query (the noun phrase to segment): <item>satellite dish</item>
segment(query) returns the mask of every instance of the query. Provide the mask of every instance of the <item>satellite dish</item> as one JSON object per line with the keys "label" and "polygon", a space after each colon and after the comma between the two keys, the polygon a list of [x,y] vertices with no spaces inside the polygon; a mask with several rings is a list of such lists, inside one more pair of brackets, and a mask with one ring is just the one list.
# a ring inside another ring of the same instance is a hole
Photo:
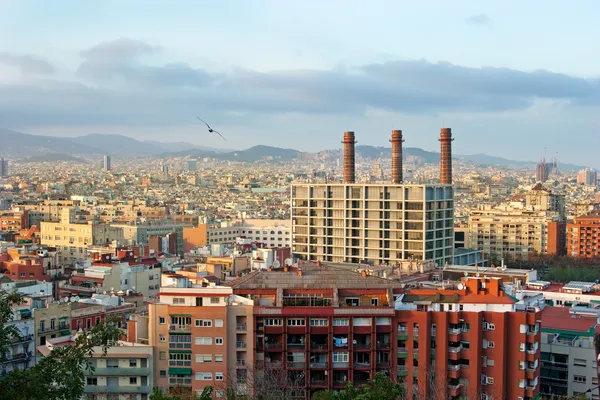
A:
{"label": "satellite dish", "polygon": [[278,269],[276,268],[280,268],[280,264],[278,260],[275,260],[273,264],[273,268]]}
{"label": "satellite dish", "polygon": [[77,303],[80,299],[80,297],[79,296],[75,296],[75,298],[74,298]]}
{"label": "satellite dish", "polygon": [[458,290],[463,290],[464,288],[464,284],[460,283],[457,285]]}

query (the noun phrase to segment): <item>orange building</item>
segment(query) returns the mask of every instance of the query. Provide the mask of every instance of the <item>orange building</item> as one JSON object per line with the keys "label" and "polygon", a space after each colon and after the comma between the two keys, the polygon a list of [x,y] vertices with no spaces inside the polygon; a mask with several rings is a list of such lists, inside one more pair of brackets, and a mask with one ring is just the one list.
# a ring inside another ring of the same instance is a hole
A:
{"label": "orange building", "polygon": [[52,277],[58,275],[62,270],[59,266],[57,253],[49,251],[47,248],[37,248],[32,250],[26,246],[9,248],[5,254],[0,254],[0,270],[5,271],[6,276],[14,280],[31,280],[50,281]]}
{"label": "orange building", "polygon": [[596,211],[586,215],[575,218],[573,223],[567,225],[568,247],[567,254],[574,257],[582,257],[591,258],[600,257],[600,212]]}
{"label": "orange building", "polygon": [[184,227],[183,230],[184,252],[187,253],[198,248],[199,247],[205,247],[208,243],[207,226],[209,225],[203,223],[199,223],[194,227]]}
{"label": "orange building", "polygon": [[0,215],[0,231],[7,232],[15,231],[18,232],[22,230],[29,230],[29,213],[27,209],[23,211],[2,211]]}
{"label": "orange building", "polygon": [[564,255],[566,251],[566,222],[560,221],[556,221],[552,222],[548,222],[547,227],[547,248],[546,253],[552,255]]}

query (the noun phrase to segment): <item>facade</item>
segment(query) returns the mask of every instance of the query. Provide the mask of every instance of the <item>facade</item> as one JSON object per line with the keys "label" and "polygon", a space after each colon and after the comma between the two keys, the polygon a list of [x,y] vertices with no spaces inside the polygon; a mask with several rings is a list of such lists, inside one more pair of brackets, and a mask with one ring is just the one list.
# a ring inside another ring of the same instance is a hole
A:
{"label": "facade", "polygon": [[[247,361],[251,361],[248,354],[253,355],[253,345],[248,328],[252,326],[252,301],[233,295],[230,287],[203,287],[199,285],[193,285],[184,277],[171,274],[163,276],[164,280],[159,302],[149,304],[148,330],[149,342],[154,348],[155,359],[154,364],[155,385],[165,389],[191,390],[200,392],[207,386],[213,386],[217,391],[214,397],[223,397],[223,392],[231,380],[241,382],[246,378],[241,369],[235,367],[245,367]],[[139,329],[130,329],[130,335]]]}
{"label": "facade", "polygon": [[63,272],[63,268],[60,266],[58,253],[54,251],[49,251],[44,247],[36,247],[33,249],[29,246],[21,246],[19,247],[6,248],[6,252],[0,250],[0,268],[5,271],[6,276],[14,280],[30,280],[49,281],[57,277]]}
{"label": "facade", "polygon": [[293,184],[291,189],[292,209],[293,254],[303,259],[317,261],[358,263],[364,262],[396,264],[404,259],[432,260],[441,265],[453,262],[454,197],[452,185],[352,184]]}
{"label": "facade", "polygon": [[3,159],[5,158],[0,158],[0,178],[7,177],[8,175],[8,160]]}
{"label": "facade", "polygon": [[28,214],[30,213],[26,210],[18,211],[3,211],[0,215],[0,231],[6,232],[15,231],[17,232],[23,230],[30,228]]}
{"label": "facade", "polygon": [[35,347],[46,345],[47,340],[56,338],[61,336],[70,335],[71,331],[71,315],[72,303],[50,303],[42,308],[37,308],[33,310],[34,323],[35,329]]}
{"label": "facade", "polygon": [[188,170],[189,172],[193,172],[197,170],[197,160],[193,159],[191,159],[187,161]]}
{"label": "facade", "polygon": [[589,168],[587,168],[580,171],[579,172],[577,176],[577,183],[581,185],[594,186],[598,185],[597,184],[597,171],[593,169]]}
{"label": "facade", "polygon": [[[584,311],[579,308],[555,307],[545,307],[542,314],[541,361],[541,394],[545,396],[576,396],[584,393],[590,399],[599,399],[598,378],[596,347],[598,343],[600,331],[598,323],[599,311],[590,309]],[[595,388],[591,393],[586,391]]]}
{"label": "facade", "polygon": [[[94,353],[87,362],[94,368],[93,372],[85,370],[84,400],[148,400],[153,387],[154,380],[152,367],[153,363],[153,350],[151,346],[128,342],[118,341],[104,353],[102,347],[94,348]],[[74,336],[67,335],[48,340],[46,344],[38,347],[39,352],[45,357],[56,347],[73,345],[77,337],[77,332]]]}
{"label": "facade", "polygon": [[515,299],[505,294],[499,278],[463,278],[462,284],[452,289],[401,289],[401,282],[330,267],[317,267],[306,264],[296,270],[253,273],[230,283],[234,293],[254,300],[254,340],[256,344],[254,359],[256,367],[286,378],[291,387],[285,398],[308,399],[316,390],[341,389],[349,382],[359,385],[367,382],[379,371],[404,384],[408,392],[416,399],[447,398],[514,398],[533,399],[539,394],[539,367],[540,309],[519,307]]}
{"label": "facade", "polygon": [[171,233],[175,233],[177,237],[176,254],[183,257],[184,253],[183,238],[183,232],[184,224],[174,223],[169,220],[149,220],[145,222],[136,221],[125,224],[115,223],[111,224],[111,227],[122,231],[123,239],[123,243],[134,246],[141,245],[148,245],[150,238],[155,236],[164,237]]}
{"label": "facade", "polygon": [[71,208],[63,208],[60,221],[56,222],[52,221],[46,221],[41,223],[41,244],[54,247],[61,252],[60,257],[60,262],[72,264],[78,262],[82,262],[86,257],[88,247],[92,245],[105,245],[115,241],[123,243],[123,234],[121,230],[106,224],[95,221],[91,221],[84,223],[75,221],[75,210]]}
{"label": "facade", "polygon": [[8,322],[6,326],[13,326],[18,330],[20,337],[14,337],[10,338],[10,346],[7,354],[4,360],[0,362],[0,376],[3,376],[16,369],[22,370],[30,367],[34,364],[34,360],[35,347],[34,349],[35,328],[31,308],[25,305],[13,307],[13,316],[12,321]]}
{"label": "facade", "polygon": [[568,224],[567,229],[568,245],[567,254],[574,257],[584,257],[589,258],[600,257],[600,213],[596,212],[575,218],[573,222]]}

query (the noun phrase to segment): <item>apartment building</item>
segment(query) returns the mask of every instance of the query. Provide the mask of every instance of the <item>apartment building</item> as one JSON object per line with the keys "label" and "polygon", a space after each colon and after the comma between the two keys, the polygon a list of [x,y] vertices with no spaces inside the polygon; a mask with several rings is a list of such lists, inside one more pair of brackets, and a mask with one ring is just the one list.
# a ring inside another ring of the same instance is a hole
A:
{"label": "apartment building", "polygon": [[542,312],[541,361],[541,395],[546,396],[577,396],[583,394],[590,399],[600,399],[600,391],[598,387],[598,376],[596,347],[600,338],[599,311],[595,309],[585,309],[581,307],[546,307]]}
{"label": "apartment building", "polygon": [[15,231],[17,232],[23,230],[29,229],[29,212],[26,210],[17,210],[7,211],[9,210],[0,212],[0,231],[7,232]]}
{"label": "apartment building", "polygon": [[14,280],[32,280],[49,281],[62,273],[63,269],[60,265],[59,260],[59,254],[55,251],[49,251],[46,246],[37,246],[24,245],[17,247],[12,247],[0,248],[0,268],[6,271],[4,274]]}
{"label": "apartment building", "polygon": [[408,393],[417,399],[445,398],[460,399],[537,399],[540,391],[540,330],[541,312],[539,307],[527,307],[506,294],[500,278],[465,277],[454,289],[410,289],[396,300],[397,345],[397,362],[396,367],[398,379],[406,385]]}
{"label": "apartment building", "polygon": [[[154,384],[153,367],[153,350],[151,346],[128,342],[118,341],[112,346],[108,348],[105,355],[102,347],[94,348],[94,353],[87,362],[94,368],[93,372],[86,370],[85,375],[84,393],[83,400],[148,400]],[[56,347],[72,345],[75,343],[78,333],[74,335],[67,335],[52,339],[38,349],[43,356],[47,356]]]}
{"label": "apartment building", "polygon": [[4,360],[0,361],[0,376],[4,376],[14,370],[22,370],[31,367],[34,363],[34,355],[35,351],[34,347],[35,327],[30,306],[24,304],[22,305],[14,306],[12,310],[12,320],[6,323],[6,326],[12,326],[16,328],[19,333],[19,337],[13,337],[9,338],[10,342],[9,348]]}
{"label": "apartment building", "polygon": [[[233,295],[231,288],[210,286],[193,285],[187,278],[173,274],[164,274],[159,301],[149,304],[148,315],[148,330],[149,342],[154,348],[154,367],[155,385],[164,389],[189,390],[200,393],[207,385],[216,388],[215,398],[224,397],[224,391],[229,384],[230,379],[243,384],[245,377],[243,371],[253,352],[253,341],[248,336],[248,327],[252,325],[252,300]],[[145,331],[146,329],[136,327],[133,331]]]}
{"label": "apartment building", "polygon": [[292,211],[293,253],[302,259],[331,262],[371,262],[377,264],[397,264],[404,259],[432,260],[440,265],[453,264],[454,214],[453,189],[451,185],[356,184],[307,184],[297,183],[291,187]]}
{"label": "apartment building", "polygon": [[50,247],[54,247],[61,252],[60,259],[63,263],[74,264],[83,261],[87,254],[87,247],[93,245],[105,245],[115,241],[123,243],[123,231],[117,227],[113,227],[97,221],[79,222],[76,219],[76,211],[71,208],[64,208],[61,214],[61,218],[59,222],[49,221],[41,222],[41,243]]}
{"label": "apartment building", "polygon": [[148,245],[150,237],[165,237],[171,233],[175,233],[177,237],[176,242],[176,254],[183,257],[184,253],[183,238],[183,231],[184,225],[167,220],[147,220],[144,222],[137,220],[129,223],[112,223],[110,228],[119,229],[122,233],[123,240],[121,243],[133,246],[142,245]]}
{"label": "apartment building", "polygon": [[513,297],[507,295],[499,278],[464,278],[457,287],[446,289],[402,289],[404,282],[376,277],[343,269],[305,263],[301,268],[252,273],[229,283],[234,294],[254,299],[254,316],[255,366],[272,374],[281,374],[292,387],[285,398],[309,399],[315,391],[327,389],[342,389],[349,382],[359,385],[367,382],[379,371],[404,384],[407,391],[417,399],[444,398],[513,398],[534,399],[539,393],[540,309],[521,307]]}
{"label": "apartment building", "polygon": [[582,216],[576,217],[573,222],[567,225],[567,229],[568,245],[567,254],[574,257],[584,257],[589,258],[600,257],[600,212],[596,211]]}
{"label": "apartment building", "polygon": [[72,303],[48,303],[43,307],[34,309],[33,312],[35,331],[35,347],[46,345],[47,340],[71,334],[71,315]]}

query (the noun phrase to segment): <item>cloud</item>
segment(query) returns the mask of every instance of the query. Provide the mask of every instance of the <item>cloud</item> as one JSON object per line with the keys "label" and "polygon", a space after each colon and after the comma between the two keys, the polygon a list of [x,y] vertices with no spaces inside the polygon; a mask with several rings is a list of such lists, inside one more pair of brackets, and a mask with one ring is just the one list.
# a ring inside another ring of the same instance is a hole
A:
{"label": "cloud", "polygon": [[31,55],[16,55],[5,52],[0,52],[0,64],[4,64],[10,66],[18,68],[23,74],[52,74],[54,70],[53,66],[45,60]]}
{"label": "cloud", "polygon": [[477,25],[486,25],[490,23],[491,23],[491,19],[487,14],[481,13],[480,14],[476,14],[472,15],[465,19],[468,24]]}
{"label": "cloud", "polygon": [[77,82],[48,79],[23,81],[0,86],[0,118],[13,126],[55,124],[78,125],[93,124],[149,126],[159,124],[177,125],[199,113],[228,117],[232,113],[253,115],[257,118],[286,113],[321,115],[360,116],[372,109],[419,115],[447,113],[498,113],[513,110],[526,110],[540,100],[555,101],[579,106],[599,103],[599,82],[547,71],[526,72],[505,68],[475,68],[417,60],[376,63],[335,70],[284,70],[264,72],[237,68],[219,73],[214,73],[182,62],[160,63],[144,60],[144,56],[158,54],[160,49],[144,42],[127,39],[105,42],[81,52],[82,62],[76,72]]}

